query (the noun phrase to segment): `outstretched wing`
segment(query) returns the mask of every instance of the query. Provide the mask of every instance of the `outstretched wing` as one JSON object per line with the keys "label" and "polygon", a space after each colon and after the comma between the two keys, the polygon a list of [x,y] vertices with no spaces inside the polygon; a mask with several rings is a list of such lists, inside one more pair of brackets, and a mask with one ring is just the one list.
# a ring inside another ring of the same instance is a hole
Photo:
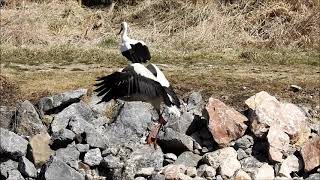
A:
{"label": "outstretched wing", "polygon": [[138,94],[144,96],[152,98],[158,97],[162,97],[166,105],[172,104],[164,88],[157,82],[151,79],[135,74],[128,72],[115,72],[107,76],[97,79],[98,83],[95,85],[98,88],[93,91],[98,92],[98,96],[103,96],[101,102],[107,102],[113,99],[121,98],[122,97],[126,97]]}

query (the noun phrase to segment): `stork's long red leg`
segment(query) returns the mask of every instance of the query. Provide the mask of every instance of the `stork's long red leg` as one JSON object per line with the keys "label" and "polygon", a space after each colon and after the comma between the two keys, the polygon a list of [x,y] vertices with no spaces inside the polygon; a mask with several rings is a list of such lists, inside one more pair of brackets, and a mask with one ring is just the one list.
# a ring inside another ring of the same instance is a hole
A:
{"label": "stork's long red leg", "polygon": [[162,126],[166,124],[166,122],[160,114],[158,125],[157,123],[156,125],[152,127],[147,139],[147,143],[150,144],[155,144],[156,146],[156,141],[158,137],[159,132]]}

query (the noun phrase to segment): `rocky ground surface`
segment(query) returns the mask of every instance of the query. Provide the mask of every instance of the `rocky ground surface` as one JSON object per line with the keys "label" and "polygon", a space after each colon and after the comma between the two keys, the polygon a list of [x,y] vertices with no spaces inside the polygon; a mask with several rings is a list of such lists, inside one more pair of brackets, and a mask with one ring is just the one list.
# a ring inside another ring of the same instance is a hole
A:
{"label": "rocky ground surface", "polygon": [[224,179],[248,180],[253,179],[302,179],[315,180],[320,179],[320,121],[314,118],[311,109],[279,101],[274,97],[263,91],[252,96],[244,102],[248,108],[245,112],[239,112],[217,99],[211,98],[207,101],[203,100],[200,93],[194,91],[186,101],[182,103],[181,112],[181,117],[165,116],[169,117],[167,125],[160,131],[157,147],[146,145],[146,137],[151,128],[157,121],[159,116],[150,104],[142,102],[132,102],[114,101],[106,103],[96,104],[100,99],[93,94],[87,102],[82,99],[88,93],[84,88],[43,98],[35,105],[27,101],[18,104],[15,110],[2,106],[0,115],[1,129],[0,133],[1,141],[0,146],[1,158],[0,173],[1,179],[22,179],[45,179],[49,180],[74,179],[80,180],[117,179],[153,180],[170,179],[184,180],[195,179],[219,180]]}

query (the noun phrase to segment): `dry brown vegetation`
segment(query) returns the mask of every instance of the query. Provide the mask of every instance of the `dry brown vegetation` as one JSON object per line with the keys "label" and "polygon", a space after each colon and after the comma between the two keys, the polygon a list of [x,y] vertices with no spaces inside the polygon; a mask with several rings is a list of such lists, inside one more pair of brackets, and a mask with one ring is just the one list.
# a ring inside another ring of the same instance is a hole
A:
{"label": "dry brown vegetation", "polygon": [[[39,96],[81,87],[91,88],[95,78],[123,66],[126,62],[118,51],[119,38],[117,34],[121,20],[130,23],[131,36],[144,40],[151,47],[153,63],[160,64],[174,85],[181,96],[191,90],[202,90],[206,97],[213,95],[224,100],[238,108],[246,97],[264,89],[272,94],[297,103],[306,103],[314,107],[319,106],[320,77],[320,7],[319,0],[234,0],[230,1],[216,0],[116,0],[114,6],[107,8],[90,8],[82,7],[74,0],[28,0],[22,1],[8,0],[8,5],[1,8],[1,73],[20,85],[23,97],[30,99],[35,99]],[[303,91],[293,94],[288,90],[289,84],[297,84],[303,87]]]}

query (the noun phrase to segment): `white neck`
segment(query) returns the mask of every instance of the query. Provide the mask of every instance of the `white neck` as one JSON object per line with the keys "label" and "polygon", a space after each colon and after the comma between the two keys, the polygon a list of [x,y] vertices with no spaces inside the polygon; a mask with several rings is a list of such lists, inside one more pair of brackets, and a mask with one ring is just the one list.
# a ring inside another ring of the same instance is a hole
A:
{"label": "white neck", "polygon": [[130,38],[128,36],[128,30],[127,26],[124,26],[123,29],[122,38],[122,42],[130,40]]}

